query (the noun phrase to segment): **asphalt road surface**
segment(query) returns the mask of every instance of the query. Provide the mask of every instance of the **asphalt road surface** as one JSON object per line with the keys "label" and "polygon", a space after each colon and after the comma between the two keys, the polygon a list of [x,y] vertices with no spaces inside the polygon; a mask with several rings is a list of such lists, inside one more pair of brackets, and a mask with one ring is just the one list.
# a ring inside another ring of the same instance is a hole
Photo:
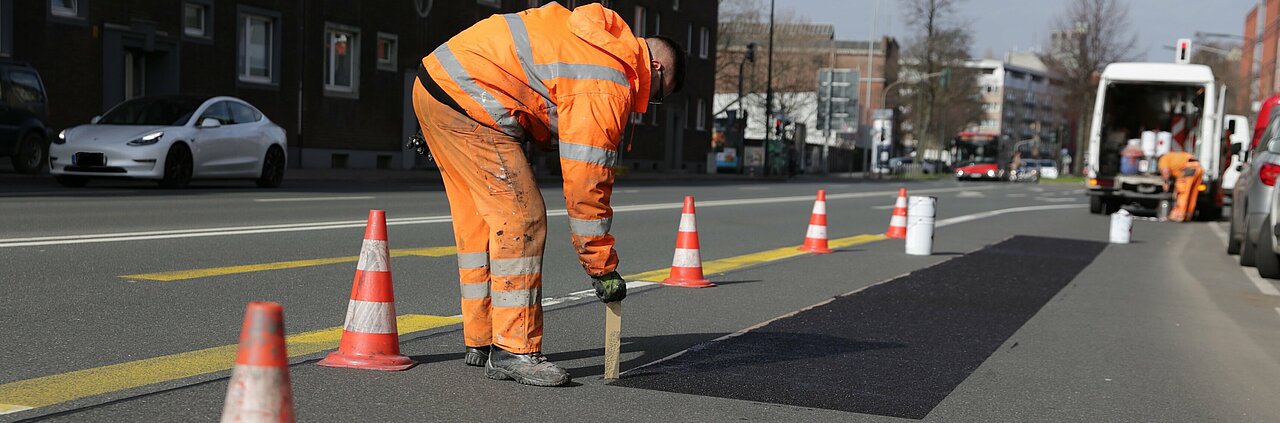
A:
{"label": "asphalt road surface", "polygon": [[[575,377],[569,388],[537,388],[484,379],[482,369],[462,365],[456,264],[447,204],[439,183],[429,180],[295,181],[278,190],[260,190],[238,183],[205,183],[184,191],[159,190],[146,183],[95,184],[83,189],[59,189],[41,178],[0,179],[0,421],[30,419],[61,421],[214,421],[220,415],[246,302],[265,300],[284,304],[296,414],[301,421],[1143,421],[1280,421],[1280,291],[1224,254],[1224,224],[1135,222],[1132,245],[1107,245],[1108,218],[1089,214],[1081,186],[1062,184],[911,183],[810,179],[790,181],[621,181],[614,194],[620,270],[634,282],[624,307],[621,380],[603,380],[603,312],[572,252],[558,187],[543,185],[551,216],[544,267],[545,353]],[[314,362],[337,347],[366,216],[369,209],[386,209],[402,351],[421,364],[402,373],[320,368]],[[933,256],[905,256],[902,241],[882,238],[898,187],[938,198],[938,225]],[[690,289],[658,285],[671,262],[682,198],[695,195],[702,257],[714,288]],[[793,252],[803,240],[816,190],[827,190],[829,234],[838,251],[824,256]]]}

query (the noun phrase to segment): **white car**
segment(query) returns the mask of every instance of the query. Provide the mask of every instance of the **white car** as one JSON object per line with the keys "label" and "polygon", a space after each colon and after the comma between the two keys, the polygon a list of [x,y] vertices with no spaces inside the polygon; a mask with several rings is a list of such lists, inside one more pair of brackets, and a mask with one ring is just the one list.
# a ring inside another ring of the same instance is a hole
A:
{"label": "white car", "polygon": [[95,117],[91,123],[63,130],[51,144],[49,158],[50,172],[61,185],[71,187],[84,186],[90,178],[131,178],[157,180],[162,187],[183,188],[193,179],[253,179],[260,187],[278,187],[282,182],[286,165],[286,138],[284,130],[273,123],[252,105],[233,97],[184,96],[173,95],[136,98],[117,105],[100,117]]}
{"label": "white car", "polygon": [[1036,162],[1040,165],[1039,172],[1040,179],[1057,179],[1059,176],[1059,172],[1057,164],[1053,160],[1045,159],[1040,159]]}

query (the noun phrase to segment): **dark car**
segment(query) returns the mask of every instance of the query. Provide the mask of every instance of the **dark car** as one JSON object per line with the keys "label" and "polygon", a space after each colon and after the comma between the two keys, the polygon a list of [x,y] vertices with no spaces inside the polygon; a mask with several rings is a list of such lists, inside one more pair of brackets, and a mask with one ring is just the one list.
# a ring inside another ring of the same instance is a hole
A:
{"label": "dark car", "polygon": [[47,124],[47,95],[39,73],[31,66],[21,62],[7,61],[0,61],[0,156],[9,156],[15,169],[22,173],[38,173],[46,166],[49,145],[52,133]]}

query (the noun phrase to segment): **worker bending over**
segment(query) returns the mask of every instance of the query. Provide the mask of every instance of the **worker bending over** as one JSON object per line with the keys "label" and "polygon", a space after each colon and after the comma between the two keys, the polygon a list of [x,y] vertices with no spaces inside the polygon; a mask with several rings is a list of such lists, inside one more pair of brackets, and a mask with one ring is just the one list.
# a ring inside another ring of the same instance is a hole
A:
{"label": "worker bending over", "polygon": [[1188,221],[1193,217],[1198,194],[1197,189],[1201,182],[1203,170],[1195,156],[1183,151],[1172,151],[1160,157],[1158,161],[1158,169],[1165,182],[1164,188],[1167,193],[1171,185],[1174,186],[1175,203],[1168,216],[1170,220],[1182,222]]}
{"label": "worker bending over", "polygon": [[619,146],[627,119],[682,87],[684,51],[673,41],[663,37],[637,38],[619,15],[595,2],[571,10],[554,3],[517,13],[490,16],[448,40],[423,59],[413,89],[413,103],[425,140],[441,171],[451,211],[458,258],[466,365],[486,366],[486,377],[542,386],[557,386],[570,382],[568,373],[542,356],[543,312],[541,305],[542,266],[546,231],[546,208],[521,142],[530,140],[546,149],[558,149],[572,244],[601,302],[621,301],[625,296],[625,283],[616,270],[619,262],[610,230],[613,214],[610,201]]}

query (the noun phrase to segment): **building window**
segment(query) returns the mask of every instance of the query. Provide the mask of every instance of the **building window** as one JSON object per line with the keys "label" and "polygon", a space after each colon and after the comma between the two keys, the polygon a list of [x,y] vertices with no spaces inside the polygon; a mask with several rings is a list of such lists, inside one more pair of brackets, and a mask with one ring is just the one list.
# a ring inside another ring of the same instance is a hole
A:
{"label": "building window", "polygon": [[635,6],[633,23],[633,27],[632,27],[634,35],[638,37],[642,37],[646,36],[647,14],[646,8],[642,6]]}
{"label": "building window", "polygon": [[398,36],[384,33],[377,33],[376,56],[378,69],[395,71],[398,65]]}
{"label": "building window", "polygon": [[703,27],[700,32],[699,49],[699,57],[703,59],[707,59],[709,54],[709,38],[710,40],[709,28]]}
{"label": "building window", "polygon": [[684,47],[685,47],[686,51],[691,55],[693,54],[693,41],[694,27],[691,22],[687,27],[687,41]]}
{"label": "building window", "polygon": [[212,15],[208,4],[202,4],[189,2],[184,5],[184,34],[197,37],[208,37],[211,26]]}
{"label": "building window", "polygon": [[243,15],[243,32],[241,36],[240,55],[241,66],[239,72],[239,79],[243,81],[261,83],[274,83],[274,60],[275,48],[274,19],[268,17],[255,15]]}
{"label": "building window", "polygon": [[355,93],[357,88],[358,74],[358,53],[359,47],[358,32],[352,28],[334,24],[328,24],[325,33],[325,55],[324,60],[325,90],[340,93]]}
{"label": "building window", "polygon": [[704,130],[705,128],[706,112],[705,99],[697,99],[696,122],[696,130]]}
{"label": "building window", "polygon": [[50,0],[50,13],[57,16],[65,17],[78,18],[83,16],[80,14],[82,6],[80,0]]}

